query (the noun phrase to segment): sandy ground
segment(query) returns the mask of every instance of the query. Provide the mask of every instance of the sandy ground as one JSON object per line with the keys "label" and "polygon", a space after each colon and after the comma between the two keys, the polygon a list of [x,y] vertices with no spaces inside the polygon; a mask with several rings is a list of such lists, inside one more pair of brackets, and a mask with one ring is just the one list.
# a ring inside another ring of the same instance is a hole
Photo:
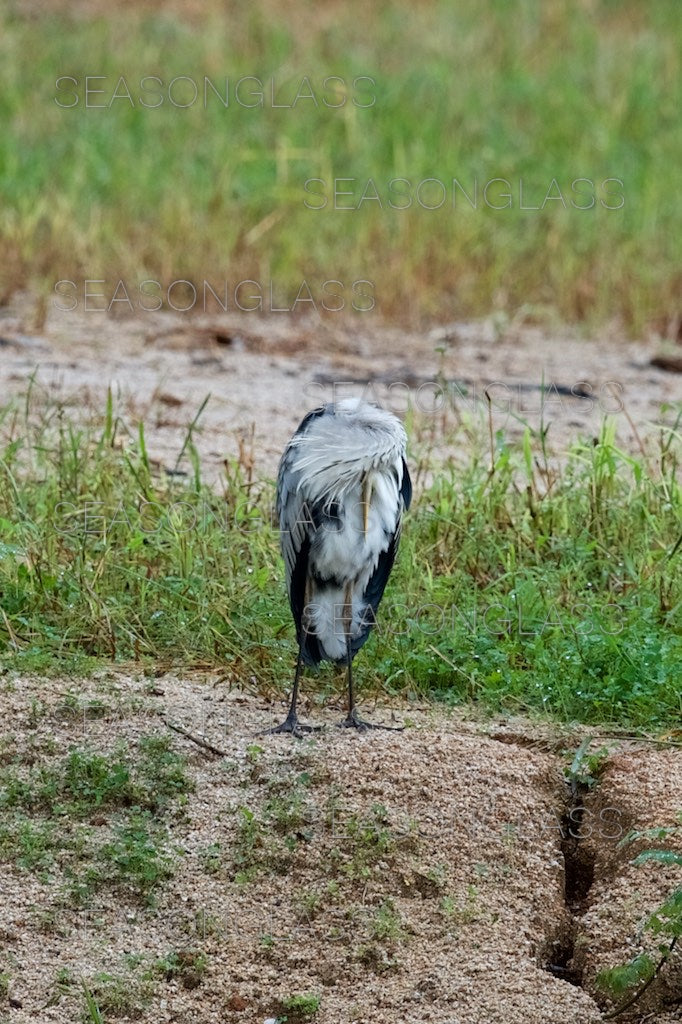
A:
{"label": "sandy ground", "polygon": [[597,338],[582,338],[567,329],[552,332],[528,325],[487,320],[444,325],[420,332],[407,332],[358,316],[354,321],[286,316],[187,316],[167,312],[117,318],[94,312],[61,312],[50,305],[41,331],[33,330],[34,306],[21,297],[0,312],[0,386],[5,396],[25,392],[28,375],[35,374],[35,393],[63,403],[73,412],[104,413],[107,386],[111,385],[122,415],[132,427],[144,417],[151,456],[172,469],[189,425],[207,394],[211,396],[195,436],[207,480],[219,481],[225,457],[238,455],[254,464],[256,475],[273,475],[285,442],[309,408],[336,397],[361,394],[411,418],[412,458],[421,457],[427,446],[430,458],[465,458],[466,433],[452,447],[455,428],[464,423],[486,435],[489,428],[486,388],[492,400],[492,427],[518,437],[527,422],[535,430],[549,423],[548,447],[560,455],[577,436],[596,437],[605,413],[615,417],[617,443],[634,452],[656,433],[659,423],[673,424],[676,413],[669,404],[682,401],[682,376],[649,365],[660,346],[654,341],[632,343],[613,331]]}
{"label": "sandy ground", "polygon": [[[567,910],[560,824],[571,798],[563,776],[566,750],[574,750],[581,736],[522,721],[481,723],[426,707],[367,708],[375,720],[407,722],[406,731],[354,734],[334,728],[342,709],[303,706],[307,717],[330,726],[309,740],[253,735],[277,721],[283,710],[204,675],[150,679],[107,670],[83,682],[4,677],[2,763],[23,770],[58,758],[73,745],[108,752],[122,738],[133,746],[139,735],[168,732],[162,717],[223,751],[218,757],[173,730],[173,747],[187,757],[196,788],[184,810],[170,817],[176,875],[162,887],[155,910],[146,908],[124,889],[97,893],[86,913],[60,901],[60,872],[42,881],[13,864],[4,866],[0,927],[2,967],[10,976],[11,1009],[0,1007],[0,1019],[17,1024],[35,1021],[74,1024],[83,1004],[74,988],[58,989],[58,970],[91,980],[100,971],[134,979],[151,960],[174,951],[206,954],[207,970],[187,987],[177,979],[156,980],[147,1008],[117,1019],[182,1024],[261,1022],[277,1018],[287,997],[311,992],[320,996],[318,1024],[596,1024],[605,1005],[594,988],[595,973],[638,952],[637,927],[673,887],[674,871],[657,866],[634,868],[616,842],[631,826],[673,825],[682,790],[681,748],[660,748],[631,741],[613,742],[598,790],[585,797],[584,844],[595,877],[574,917]],[[680,1019],[672,1000],[682,998],[682,959],[675,958],[635,1019],[667,1024]],[[239,830],[244,807],[269,826],[261,843],[245,854]],[[272,816],[272,801],[299,792],[301,821],[289,826]],[[575,955],[563,967],[579,969],[580,985],[551,970],[571,929],[575,932]],[[102,703],[96,718],[63,704],[67,690]],[[385,843],[380,849],[355,826],[370,822]],[[240,883],[235,872],[256,865],[251,878]],[[664,997],[671,1009],[655,1014]]]}

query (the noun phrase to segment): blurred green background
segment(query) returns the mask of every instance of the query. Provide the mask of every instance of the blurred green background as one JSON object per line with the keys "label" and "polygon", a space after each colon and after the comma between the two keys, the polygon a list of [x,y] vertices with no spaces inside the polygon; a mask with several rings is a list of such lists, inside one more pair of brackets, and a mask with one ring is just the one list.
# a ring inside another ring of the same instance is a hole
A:
{"label": "blurred green background", "polygon": [[[6,5],[0,15],[0,301],[26,286],[46,298],[58,279],[123,279],[134,289],[144,279],[209,281],[222,293],[222,282],[253,278],[291,302],[304,277],[314,291],[327,279],[373,281],[378,313],[405,324],[505,310],[596,325],[615,321],[631,333],[672,317],[680,304],[681,8],[676,0],[586,0],[571,5],[557,0],[364,3],[294,2],[282,4],[78,4]],[[390,209],[407,202],[388,190],[392,178],[407,178],[413,204],[407,209]],[[333,178],[356,179],[344,184],[346,212],[333,209]],[[236,83],[253,75],[265,84],[264,106],[248,107],[257,83]],[[103,108],[86,107],[84,76],[105,76],[89,100]],[[311,177],[328,200],[324,209],[303,187]],[[494,177],[510,181],[511,205],[504,208],[504,185],[481,190]],[[228,108],[210,88],[204,104],[204,76],[223,94],[228,77]],[[168,84],[177,75],[196,81],[200,95],[191,106],[191,83]],[[369,178],[382,201],[359,202]],[[427,177],[444,182],[446,202],[435,210],[443,192],[435,183],[414,190]],[[478,188],[476,210],[453,185],[455,178],[470,196]]]}

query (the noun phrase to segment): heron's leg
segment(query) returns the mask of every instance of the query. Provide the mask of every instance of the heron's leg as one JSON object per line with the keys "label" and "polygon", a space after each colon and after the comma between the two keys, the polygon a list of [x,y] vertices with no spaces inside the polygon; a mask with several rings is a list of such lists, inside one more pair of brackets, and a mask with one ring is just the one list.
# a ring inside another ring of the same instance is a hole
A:
{"label": "heron's leg", "polygon": [[360,718],[357,711],[355,700],[352,671],[352,657],[350,633],[346,632],[346,652],[348,687],[348,716],[339,726],[343,728],[355,728],[362,731],[373,729],[379,729],[391,731],[403,731],[403,726],[395,727],[370,723]]}
{"label": "heron's leg", "polygon": [[281,733],[290,733],[297,738],[301,738],[304,733],[320,731],[321,727],[317,727],[303,724],[299,722],[297,715],[296,708],[298,696],[300,678],[302,671],[302,644],[299,643],[298,657],[293,685],[293,689],[290,707],[285,721],[278,726],[260,733],[257,735],[267,735]]}
{"label": "heron's leg", "polygon": [[355,698],[353,682],[352,665],[352,656],[350,635],[347,631],[346,638],[347,679],[348,681],[348,721],[354,720],[356,713]]}

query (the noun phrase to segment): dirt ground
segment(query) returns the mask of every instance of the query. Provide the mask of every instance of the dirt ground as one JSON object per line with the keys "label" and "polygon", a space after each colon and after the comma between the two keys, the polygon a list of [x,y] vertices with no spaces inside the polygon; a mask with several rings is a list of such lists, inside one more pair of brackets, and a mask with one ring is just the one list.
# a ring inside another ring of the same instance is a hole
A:
{"label": "dirt ground", "polygon": [[[176,875],[161,888],[156,909],[146,909],[124,889],[98,893],[86,912],[59,901],[59,876],[41,880],[13,864],[4,868],[0,926],[3,968],[9,975],[13,1006],[0,1018],[14,1024],[37,1021],[71,1024],[79,1019],[78,992],[56,985],[59,970],[91,980],[98,972],[133,977],[146,964],[173,951],[206,955],[206,970],[198,980],[157,980],[147,1008],[115,1019],[178,1024],[259,1024],[277,1018],[291,995],[312,993],[320,997],[318,1024],[595,1024],[602,1016],[594,981],[597,970],[626,960],[638,950],[637,927],[673,887],[674,873],[663,866],[633,867],[617,840],[632,826],[673,825],[682,792],[681,748],[595,738],[593,749],[610,748],[601,782],[583,800],[583,868],[595,872],[580,905],[569,913],[561,823],[572,802],[563,769],[582,736],[519,720],[487,723],[426,706],[364,709],[376,721],[406,723],[406,731],[353,734],[334,728],[342,708],[303,706],[306,717],[329,727],[307,740],[254,735],[277,722],[284,710],[205,675],[151,679],[104,670],[85,682],[4,677],[2,763],[36,766],[76,745],[101,752],[149,733],[167,733],[188,760],[196,790],[171,825]],[[668,1024],[680,1019],[682,960],[677,956],[632,1019]],[[243,807],[267,826],[258,844],[244,846]],[[301,796],[294,824],[272,815],[273,800]],[[84,703],[97,698],[98,714],[81,713],[63,701],[74,689]],[[213,754],[168,725],[211,743],[221,754]],[[651,1012],[667,999],[669,1012]],[[235,868],[252,873],[240,882]]]}
{"label": "dirt ground", "polygon": [[145,420],[150,455],[172,469],[190,423],[205,397],[211,394],[195,437],[207,480],[219,481],[225,457],[239,455],[252,461],[257,475],[274,475],[285,442],[308,410],[335,397],[360,394],[412,419],[411,457],[421,457],[428,447],[429,459],[465,457],[466,452],[451,449],[453,428],[463,422],[487,435],[489,427],[486,388],[490,396],[493,428],[518,437],[527,423],[536,430],[549,423],[549,450],[561,454],[573,439],[597,436],[604,414],[615,417],[617,444],[637,452],[662,422],[672,424],[676,414],[669,404],[682,401],[682,376],[650,365],[650,359],[662,348],[656,340],[629,342],[615,328],[597,338],[581,336],[566,328],[555,331],[499,319],[454,323],[422,331],[405,331],[374,320],[280,316],[187,316],[170,312],[114,317],[94,312],[62,312],[49,305],[41,331],[34,330],[35,306],[22,296],[0,312],[0,386],[5,395],[24,392],[29,375],[35,372],[36,390],[76,411],[103,413],[109,384],[127,421]]}
{"label": "dirt ground", "polygon": [[[672,825],[682,805],[682,747],[613,741],[599,786],[586,795],[579,843],[562,844],[561,821],[570,806],[563,750],[575,750],[583,735],[526,722],[480,722],[424,706],[368,710],[374,718],[405,720],[406,731],[353,735],[331,728],[341,709],[304,706],[307,715],[331,727],[307,741],[253,735],[278,720],[283,710],[207,676],[145,678],[113,671],[76,684],[80,698],[102,697],[108,710],[103,717],[78,719],[56,713],[74,681],[3,677],[3,763],[32,764],[77,744],[109,751],[118,740],[169,730],[159,715],[221,749],[220,757],[173,731],[174,747],[188,757],[196,790],[172,827],[177,870],[150,911],[123,892],[101,893],[88,913],[59,905],[55,885],[13,865],[3,867],[0,913],[0,971],[9,974],[11,1003],[0,1007],[2,1023],[77,1022],[83,1006],[76,992],[55,982],[64,967],[76,978],[130,972],[131,966],[176,950],[206,953],[206,971],[193,988],[173,978],[157,983],[148,1009],[116,1019],[179,1024],[262,1024],[284,1015],[285,999],[304,992],[319,995],[318,1024],[593,1024],[607,1005],[595,990],[596,973],[638,952],[638,927],[678,881],[669,867],[633,867],[617,841],[631,826]],[[306,410],[334,396],[363,393],[412,418],[413,453],[459,458],[448,440],[458,422],[487,427],[486,387],[493,398],[493,425],[513,434],[550,422],[550,447],[558,453],[576,436],[596,436],[604,412],[615,416],[618,443],[637,452],[676,414],[667,404],[682,400],[682,377],[650,366],[656,342],[628,342],[614,331],[598,339],[493,319],[412,333],[366,321],[181,316],[165,313],[130,318],[47,310],[45,323],[36,331],[32,305],[20,297],[0,313],[0,385],[3,397],[24,393],[31,373],[38,393],[84,416],[103,412],[109,383],[130,423],[145,418],[150,455],[172,469],[189,422],[210,392],[196,440],[207,479],[218,482],[225,458],[239,455],[260,476],[274,474],[282,447]],[[630,1019],[669,1024],[682,1019],[682,965],[677,955]],[[237,882],[245,819],[243,807],[264,823],[252,876]],[[291,839],[270,817],[273,799],[296,792],[306,822]],[[567,874],[580,877],[581,892],[567,892]]]}

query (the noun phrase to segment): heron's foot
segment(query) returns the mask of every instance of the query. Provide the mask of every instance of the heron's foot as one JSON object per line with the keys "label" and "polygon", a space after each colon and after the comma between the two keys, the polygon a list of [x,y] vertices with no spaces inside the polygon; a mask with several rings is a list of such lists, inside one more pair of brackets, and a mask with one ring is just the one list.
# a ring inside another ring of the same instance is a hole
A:
{"label": "heron's foot", "polygon": [[278,726],[258,733],[257,735],[270,735],[284,733],[288,733],[297,738],[302,738],[307,734],[322,731],[322,726],[314,726],[305,724],[300,722],[295,714],[289,714],[283,723]]}
{"label": "heron's foot", "polygon": [[360,731],[376,730],[397,731],[404,731],[404,726],[391,726],[380,724],[371,723],[361,718],[358,714],[355,707],[349,714],[345,720],[339,724],[339,728],[354,728]]}

